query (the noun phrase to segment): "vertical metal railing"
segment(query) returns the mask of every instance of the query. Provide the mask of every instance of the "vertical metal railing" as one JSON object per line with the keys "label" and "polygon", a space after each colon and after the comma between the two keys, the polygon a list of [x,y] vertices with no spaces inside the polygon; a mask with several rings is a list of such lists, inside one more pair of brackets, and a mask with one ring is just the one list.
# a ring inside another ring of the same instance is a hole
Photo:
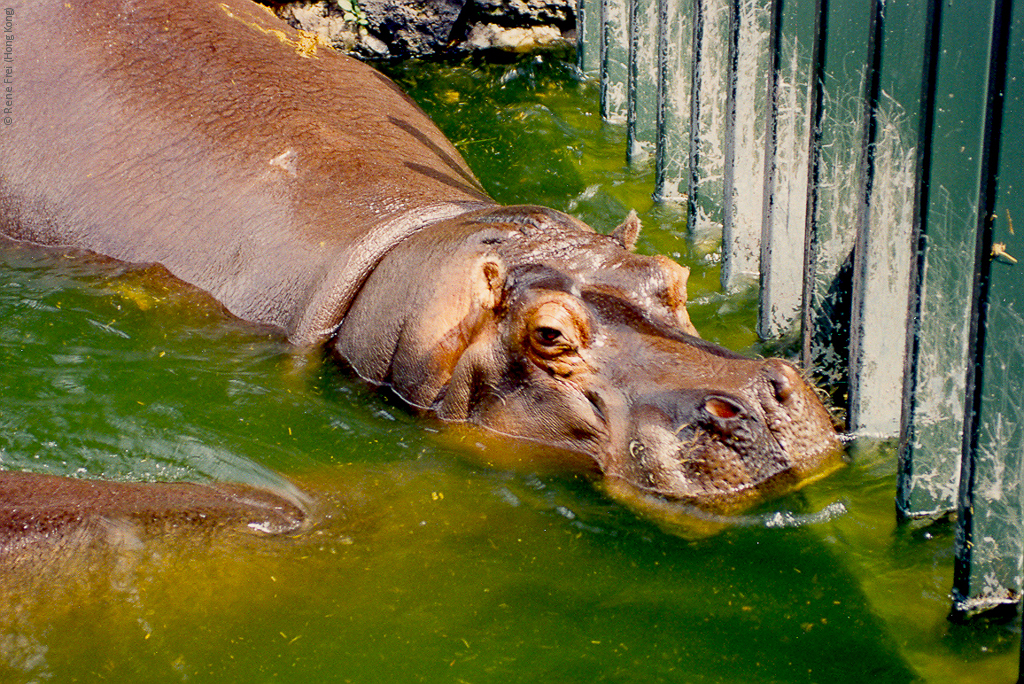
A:
{"label": "vertical metal railing", "polygon": [[[1012,276],[997,279],[993,271],[1002,265],[993,259],[995,225],[1000,197],[1001,149],[1013,9],[1013,0],[995,0],[993,8],[980,158],[979,202],[975,216],[976,240],[972,303],[968,341],[965,420],[960,475],[953,596],[955,616],[963,616],[1001,604],[1016,604],[1021,598],[1022,555],[1024,551],[1021,535],[1021,428],[1012,429],[1013,435],[1002,433],[1007,420],[1017,423],[1020,415],[1009,403],[1019,393],[1024,372],[1004,365],[1014,354],[1020,359],[1019,337],[1024,330],[1020,316],[999,322],[994,313],[1011,297],[1024,304],[1024,295]],[[1000,496],[992,497],[995,482]],[[1016,124],[1022,122],[1018,108]],[[1015,437],[1010,445],[1004,438]],[[1001,301],[994,300],[998,289]]]}
{"label": "vertical metal railing", "polygon": [[[890,311],[883,312],[898,319],[877,320],[878,308],[874,306],[876,291],[875,260],[878,254],[875,204],[881,200],[875,189],[883,44],[885,24],[885,0],[870,0],[867,36],[867,48],[861,119],[863,128],[858,175],[855,243],[853,248],[850,313],[849,324],[848,375],[858,379],[849,383],[847,424],[851,429],[875,432],[891,432],[898,428],[897,402],[885,401],[870,395],[873,389],[888,382],[889,378],[871,377],[877,372],[873,360],[881,357],[880,353],[871,353],[870,346],[876,336],[871,333],[878,325],[899,323],[899,316],[906,317],[906,296]],[[909,251],[909,242],[904,249]]]}
{"label": "vertical metal railing", "polygon": [[[943,461],[933,464],[921,463],[926,459],[915,446],[919,444],[916,430],[917,424],[918,388],[920,384],[918,359],[922,351],[922,310],[924,298],[921,286],[926,266],[927,234],[925,229],[927,209],[931,204],[930,180],[935,121],[935,111],[938,88],[938,62],[941,34],[942,0],[928,0],[926,4],[922,58],[920,102],[916,156],[914,209],[910,247],[912,253],[908,305],[908,320],[902,394],[900,448],[900,476],[898,480],[896,503],[897,513],[904,517],[935,516],[947,511],[952,503],[952,490],[946,498],[937,496],[915,485],[922,479],[919,474],[934,474]],[[947,470],[938,478],[942,481],[955,481],[959,474],[951,458]]]}
{"label": "vertical metal railing", "polygon": [[655,164],[654,198],[686,204],[690,231],[722,236],[722,283],[729,290],[760,283],[759,332],[765,337],[798,334],[807,368],[826,383],[847,410],[848,429],[856,434],[901,437],[897,509],[904,520],[957,514],[955,613],[964,614],[1018,601],[1021,596],[1024,423],[1024,265],[1024,219],[1019,237],[1012,227],[1013,214],[1024,217],[1024,173],[1007,150],[1024,149],[1024,3],[1007,0],[580,0],[581,68],[600,79],[604,116],[627,122],[629,161]]}
{"label": "vertical metal railing", "polygon": [[811,169],[809,137],[821,127],[814,124],[811,83],[820,81],[812,70],[814,62],[809,56],[808,45],[815,44],[814,17],[822,16],[813,0],[775,0],[769,3],[770,14],[767,77],[769,95],[762,109],[766,118],[763,172],[762,222],[758,236],[760,243],[760,259],[755,272],[759,272],[761,297],[758,330],[763,338],[777,338],[790,331],[801,316],[803,296],[803,278],[793,277],[803,271],[808,198],[808,174]]}

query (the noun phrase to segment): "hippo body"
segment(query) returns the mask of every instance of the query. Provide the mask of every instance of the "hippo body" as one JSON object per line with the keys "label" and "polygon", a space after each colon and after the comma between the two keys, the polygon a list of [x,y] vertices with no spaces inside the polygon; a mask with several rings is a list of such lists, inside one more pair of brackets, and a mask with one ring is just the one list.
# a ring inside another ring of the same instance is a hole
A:
{"label": "hippo body", "polygon": [[[415,104],[378,71],[319,45],[246,0],[31,2],[12,5],[22,27],[18,45],[18,96],[13,122],[0,129],[0,234],[16,241],[86,250],[127,262],[160,264],[181,280],[207,291],[243,320],[279,329],[297,346],[325,346],[364,379],[393,388],[410,405],[445,420],[466,422],[584,461],[608,479],[656,496],[724,509],[803,479],[832,458],[838,442],[827,410],[793,367],[781,360],[750,360],[699,339],[685,311],[687,270],[666,258],[632,254],[639,223],[630,218],[611,235],[602,235],[566,214],[541,207],[502,207],[490,200],[459,154]],[[194,502],[194,494],[153,498],[168,509]]]}
{"label": "hippo body", "polygon": [[306,502],[300,495],[290,500],[281,494],[236,484],[222,483],[207,485],[188,483],[125,483],[94,481],[31,473],[7,472],[0,480],[0,497],[6,512],[0,519],[0,548],[11,553],[3,554],[8,562],[30,556],[25,549],[43,547],[48,555],[74,553],[76,544],[90,543],[95,537],[112,536],[140,539],[177,530],[200,528],[205,532],[217,529],[227,532],[262,535],[297,534],[307,526]]}
{"label": "hippo body", "polygon": [[245,2],[31,2],[13,4],[20,25],[31,27],[18,42],[18,102],[12,125],[4,126],[0,140],[0,233],[39,244],[74,246],[132,263],[159,263],[179,278],[209,292],[239,318],[280,328],[297,344],[321,343],[332,333],[365,275],[398,240],[436,220],[491,203],[457,152],[410,99],[381,74],[356,61],[306,41],[262,7]]}

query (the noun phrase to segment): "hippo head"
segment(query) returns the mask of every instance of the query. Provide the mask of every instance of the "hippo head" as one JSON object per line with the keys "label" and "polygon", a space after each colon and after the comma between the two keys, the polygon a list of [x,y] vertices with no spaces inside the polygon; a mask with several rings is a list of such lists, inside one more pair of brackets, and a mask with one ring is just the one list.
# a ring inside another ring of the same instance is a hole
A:
{"label": "hippo head", "polygon": [[800,482],[833,460],[839,444],[828,411],[793,366],[778,359],[752,360],[700,339],[685,310],[687,270],[664,256],[646,257],[631,252],[640,223],[633,216],[608,237],[563,214],[539,207],[506,207],[475,212],[435,226],[400,244],[367,280],[334,340],[334,348],[363,378],[392,387],[402,398],[447,420],[471,422],[498,433],[527,440],[557,452],[583,454],[607,477],[645,493],[716,509],[729,509]]}

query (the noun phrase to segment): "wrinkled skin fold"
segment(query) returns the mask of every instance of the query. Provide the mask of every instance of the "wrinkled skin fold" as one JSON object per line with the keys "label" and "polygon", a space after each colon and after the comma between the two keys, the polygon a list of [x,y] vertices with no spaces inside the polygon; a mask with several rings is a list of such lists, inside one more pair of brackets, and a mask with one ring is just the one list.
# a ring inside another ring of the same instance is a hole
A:
{"label": "wrinkled skin fold", "polygon": [[[18,113],[0,136],[0,236],[40,245],[89,251],[126,262],[161,265],[176,277],[210,293],[237,317],[279,330],[299,347],[326,346],[367,381],[391,387],[413,407],[449,422],[469,423],[528,444],[648,494],[714,508],[732,508],[797,484],[827,465],[839,446],[828,412],[794,367],[780,360],[751,360],[701,340],[686,314],[686,269],[666,257],[634,254],[639,222],[633,214],[611,235],[600,235],[570,216],[538,206],[501,207],[490,199],[457,151],[412,101],[375,70],[319,45],[247,0],[151,0],[147,2],[11,0],[24,31],[19,38]],[[161,493],[157,498],[167,510],[194,500]]]}

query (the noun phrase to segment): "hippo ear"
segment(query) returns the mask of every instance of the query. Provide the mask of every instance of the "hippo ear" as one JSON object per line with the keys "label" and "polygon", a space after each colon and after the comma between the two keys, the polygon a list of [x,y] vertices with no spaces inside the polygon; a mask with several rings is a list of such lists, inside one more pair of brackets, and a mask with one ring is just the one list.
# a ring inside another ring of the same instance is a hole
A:
{"label": "hippo ear", "polygon": [[635,210],[631,209],[629,213],[622,223],[614,229],[611,235],[622,247],[628,251],[633,251],[641,228],[641,223]]}
{"label": "hippo ear", "polygon": [[493,310],[498,309],[502,304],[504,296],[506,273],[505,265],[501,259],[492,254],[480,260],[475,276],[474,295],[475,302],[484,309]]}
{"label": "hippo ear", "polygon": [[696,337],[701,337],[690,320],[686,306],[688,296],[687,291],[687,283],[690,272],[688,268],[682,266],[671,259],[662,255],[657,255],[653,258],[658,262],[667,277],[667,286],[664,294],[666,306],[674,313],[679,327],[685,332]]}

